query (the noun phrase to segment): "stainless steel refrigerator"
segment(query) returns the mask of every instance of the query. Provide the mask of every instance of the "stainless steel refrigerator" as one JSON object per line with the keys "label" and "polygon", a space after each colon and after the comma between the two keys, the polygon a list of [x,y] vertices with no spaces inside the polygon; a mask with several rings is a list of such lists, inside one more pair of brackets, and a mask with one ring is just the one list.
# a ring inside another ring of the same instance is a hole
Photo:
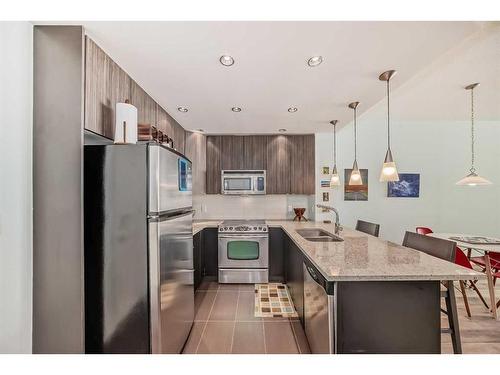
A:
{"label": "stainless steel refrigerator", "polygon": [[192,226],[192,185],[191,162],[183,155],[173,150],[154,143],[131,145],[90,145],[84,147],[84,194],[85,336],[86,353],[180,353],[187,339],[194,319],[193,245]]}

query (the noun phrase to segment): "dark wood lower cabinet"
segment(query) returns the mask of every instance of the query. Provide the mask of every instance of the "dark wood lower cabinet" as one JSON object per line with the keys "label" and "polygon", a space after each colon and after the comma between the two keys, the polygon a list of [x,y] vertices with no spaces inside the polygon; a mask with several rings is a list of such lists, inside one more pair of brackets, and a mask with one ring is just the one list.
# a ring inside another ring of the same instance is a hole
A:
{"label": "dark wood lower cabinet", "polygon": [[270,227],[269,230],[269,282],[283,282],[285,279],[284,260],[284,256],[285,234],[281,228],[276,228]]}
{"label": "dark wood lower cabinet", "polygon": [[203,231],[200,231],[193,236],[193,256],[194,278],[194,285],[195,291],[200,286],[203,276],[203,235]]}
{"label": "dark wood lower cabinet", "polygon": [[218,233],[217,228],[205,228],[203,231],[203,276],[218,276]]}

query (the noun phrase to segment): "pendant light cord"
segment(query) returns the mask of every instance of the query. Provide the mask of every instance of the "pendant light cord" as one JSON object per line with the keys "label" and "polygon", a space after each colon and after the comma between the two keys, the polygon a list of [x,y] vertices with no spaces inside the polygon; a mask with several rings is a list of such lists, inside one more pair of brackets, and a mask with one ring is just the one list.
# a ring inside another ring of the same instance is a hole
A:
{"label": "pendant light cord", "polygon": [[357,108],[354,108],[354,131],[355,151],[355,163],[357,160],[357,134],[356,113]]}
{"label": "pendant light cord", "polygon": [[474,145],[475,141],[474,124],[474,91],[472,88],[471,93],[471,172],[475,172],[474,161],[475,163],[475,154]]}
{"label": "pendant light cord", "polygon": [[334,131],[334,140],[333,138],[334,142],[334,166],[336,166],[336,124],[333,125]]}
{"label": "pendant light cord", "polygon": [[390,96],[389,79],[387,79],[387,136],[388,148],[390,151]]}

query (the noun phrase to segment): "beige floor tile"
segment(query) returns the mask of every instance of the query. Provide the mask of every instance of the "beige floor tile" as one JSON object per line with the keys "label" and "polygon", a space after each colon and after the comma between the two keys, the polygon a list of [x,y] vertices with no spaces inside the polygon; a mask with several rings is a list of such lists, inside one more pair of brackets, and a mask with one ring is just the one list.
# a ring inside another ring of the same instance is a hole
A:
{"label": "beige floor tile", "polygon": [[206,278],[204,279],[203,279],[200,285],[197,290],[199,291],[214,290],[218,290],[219,286],[219,285],[216,280]]}
{"label": "beige floor tile", "polygon": [[240,291],[239,294],[238,306],[236,314],[236,321],[262,321],[262,318],[258,317],[255,317],[255,293],[247,291]]}
{"label": "beige floor tile", "polygon": [[215,321],[234,321],[236,316],[238,297],[239,291],[229,290],[227,291],[218,291],[212,310],[208,320]]}
{"label": "beige floor tile", "polygon": [[264,331],[266,347],[266,352],[272,354],[299,354],[299,351],[297,347],[290,323],[287,321],[274,322],[266,321],[264,323]]}
{"label": "beige floor tile", "polygon": [[206,325],[205,329],[200,339],[197,351],[197,354],[226,354],[230,353],[234,327],[234,322],[212,322],[208,321]]}
{"label": "beige floor tile", "polygon": [[255,293],[255,284],[239,284],[239,289],[240,291],[251,292]]}
{"label": "beige floor tile", "polygon": [[204,321],[208,320],[209,315],[213,305],[217,291],[213,290],[206,291],[197,291],[195,294],[195,321]]}
{"label": "beige floor tile", "polygon": [[263,322],[236,322],[234,333],[232,348],[232,353],[237,354],[265,354],[265,347],[263,326]]}
{"label": "beige floor tile", "polygon": [[300,354],[311,354],[311,350],[308,343],[307,338],[300,322],[298,319],[292,319],[294,320],[290,320],[290,323],[293,331],[297,346],[299,350]]}
{"label": "beige floor tile", "polygon": [[205,326],[205,322],[194,322],[193,326],[190,333],[189,337],[183,350],[183,354],[195,354],[204,328]]}
{"label": "beige floor tile", "polygon": [[240,287],[239,284],[219,284],[219,290],[221,291],[225,291],[229,290],[234,291],[238,291]]}

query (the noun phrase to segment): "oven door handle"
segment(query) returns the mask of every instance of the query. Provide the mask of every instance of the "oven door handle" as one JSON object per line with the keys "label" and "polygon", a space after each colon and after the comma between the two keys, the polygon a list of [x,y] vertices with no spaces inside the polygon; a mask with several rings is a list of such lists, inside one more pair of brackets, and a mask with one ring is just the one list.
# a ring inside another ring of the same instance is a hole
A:
{"label": "oven door handle", "polygon": [[266,234],[262,235],[258,234],[252,234],[232,235],[223,235],[219,234],[218,238],[225,239],[245,239],[249,238],[253,239],[262,238],[268,238],[268,235]]}

